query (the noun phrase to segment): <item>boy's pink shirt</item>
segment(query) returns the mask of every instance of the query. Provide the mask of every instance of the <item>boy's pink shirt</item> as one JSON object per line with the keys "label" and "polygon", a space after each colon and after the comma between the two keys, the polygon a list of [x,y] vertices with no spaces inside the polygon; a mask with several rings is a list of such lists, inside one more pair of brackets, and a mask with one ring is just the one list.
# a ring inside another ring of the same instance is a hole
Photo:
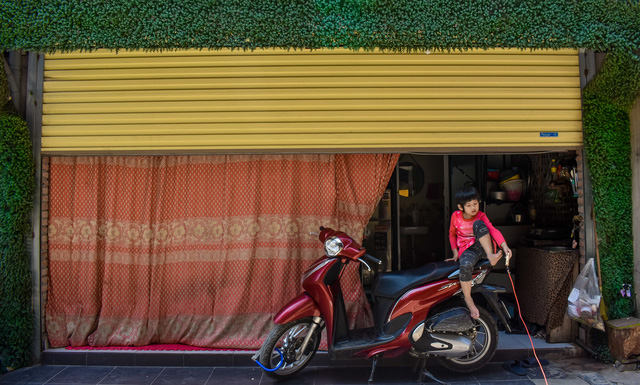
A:
{"label": "boy's pink shirt", "polygon": [[452,249],[458,249],[458,255],[460,255],[475,242],[475,239],[473,231],[473,222],[477,220],[482,220],[487,226],[491,236],[500,246],[505,240],[500,231],[493,226],[486,215],[480,211],[471,219],[464,219],[462,210],[458,210],[452,214],[449,235],[450,242]]}

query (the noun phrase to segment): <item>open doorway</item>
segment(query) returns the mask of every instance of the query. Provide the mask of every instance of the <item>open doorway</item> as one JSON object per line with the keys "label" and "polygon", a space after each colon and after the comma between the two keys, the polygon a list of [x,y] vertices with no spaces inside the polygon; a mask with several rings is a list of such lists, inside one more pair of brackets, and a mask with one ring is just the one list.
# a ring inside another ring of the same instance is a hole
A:
{"label": "open doorway", "polygon": [[[387,262],[384,269],[388,271],[407,270],[443,260],[451,256],[448,234],[450,216],[456,208],[455,192],[463,186],[474,185],[480,193],[481,209],[505,238],[513,253],[509,273],[501,259],[484,283],[505,287],[507,299],[513,292],[511,280],[522,297],[522,313],[526,320],[537,324],[547,332],[548,342],[565,342],[571,340],[577,331],[564,315],[562,299],[566,300],[578,270],[581,240],[579,236],[583,220],[578,198],[581,192],[582,169],[577,151],[556,151],[534,154],[466,154],[442,155],[402,154],[382,200],[367,228],[364,245],[370,253]],[[371,273],[363,272],[365,290],[375,277]],[[515,305],[506,301],[506,305],[513,315]]]}
{"label": "open doorway", "polygon": [[443,214],[445,210],[445,164],[443,156],[435,155],[422,155],[406,154],[400,157],[398,164],[398,235],[399,269],[409,269],[421,266],[428,262],[442,261],[445,255],[445,224]]}
{"label": "open doorway", "polygon": [[445,210],[445,156],[438,155],[403,154],[398,161],[396,169],[379,204],[367,226],[364,243],[369,253],[386,262],[385,271],[404,270],[421,266],[428,262],[440,261],[444,259],[445,251],[445,219],[443,214]]}

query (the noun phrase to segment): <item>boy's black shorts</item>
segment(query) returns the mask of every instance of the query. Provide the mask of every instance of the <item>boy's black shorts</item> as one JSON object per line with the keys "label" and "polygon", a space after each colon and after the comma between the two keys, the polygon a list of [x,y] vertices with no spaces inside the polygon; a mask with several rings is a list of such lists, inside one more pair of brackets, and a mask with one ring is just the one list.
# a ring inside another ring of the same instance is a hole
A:
{"label": "boy's black shorts", "polygon": [[468,248],[459,256],[460,270],[460,281],[464,282],[471,281],[473,269],[476,263],[482,258],[487,259],[487,255],[478,240],[489,232],[488,228],[484,222],[480,220],[476,220],[473,224],[473,228],[475,241],[473,245]]}

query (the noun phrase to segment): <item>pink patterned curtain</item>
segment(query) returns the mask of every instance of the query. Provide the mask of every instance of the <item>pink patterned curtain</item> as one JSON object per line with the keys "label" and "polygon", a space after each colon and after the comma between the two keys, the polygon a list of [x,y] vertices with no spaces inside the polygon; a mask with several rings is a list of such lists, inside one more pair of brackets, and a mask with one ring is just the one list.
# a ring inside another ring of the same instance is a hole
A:
{"label": "pink patterned curtain", "polygon": [[[313,233],[322,225],[344,230],[360,241],[365,226],[390,177],[398,157],[390,154],[310,154],[298,155],[174,156],[52,157],[50,163],[49,210],[49,289],[46,310],[46,329],[51,346],[141,346],[156,343],[179,343],[203,347],[234,348],[258,348],[272,327],[272,315],[301,290],[300,277],[305,268],[322,254],[322,246]],[[352,325],[370,322],[356,269],[348,273],[345,290]]]}

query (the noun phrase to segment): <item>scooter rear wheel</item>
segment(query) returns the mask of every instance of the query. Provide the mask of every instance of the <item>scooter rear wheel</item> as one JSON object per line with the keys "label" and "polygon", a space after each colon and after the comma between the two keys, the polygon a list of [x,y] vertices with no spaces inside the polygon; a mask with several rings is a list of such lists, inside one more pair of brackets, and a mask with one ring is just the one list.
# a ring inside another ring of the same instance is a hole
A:
{"label": "scooter rear wheel", "polygon": [[313,324],[311,316],[281,325],[277,325],[271,332],[264,343],[260,357],[260,361],[266,368],[271,369],[277,367],[281,359],[281,355],[274,349],[278,348],[281,351],[283,360],[282,366],[274,371],[264,371],[267,376],[274,379],[285,379],[293,376],[305,368],[314,356],[318,349],[320,341],[322,328],[316,328],[310,338],[308,345],[304,352],[300,352],[304,340],[310,331]]}
{"label": "scooter rear wheel", "polygon": [[498,343],[498,330],[494,319],[485,309],[478,307],[481,316],[475,320],[475,340],[468,355],[460,358],[446,357],[437,357],[438,362],[443,366],[452,371],[463,373],[472,372],[481,368],[487,364],[495,354]]}

